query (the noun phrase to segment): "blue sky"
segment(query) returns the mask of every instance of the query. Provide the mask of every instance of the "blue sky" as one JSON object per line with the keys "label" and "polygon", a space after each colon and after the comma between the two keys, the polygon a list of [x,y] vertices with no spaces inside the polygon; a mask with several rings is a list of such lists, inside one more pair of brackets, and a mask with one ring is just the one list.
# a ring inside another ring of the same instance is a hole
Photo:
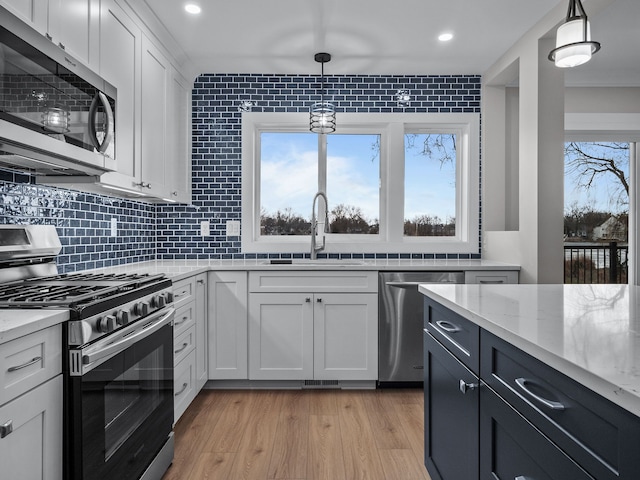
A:
{"label": "blue sky", "polygon": [[[619,180],[612,174],[608,173],[597,176],[594,181],[591,188],[587,189],[578,185],[578,174],[571,174],[565,170],[565,179],[564,202],[565,212],[575,204],[579,206],[589,206],[596,211],[609,211],[613,213],[620,213],[628,210],[628,204],[624,205],[620,205],[613,199],[618,198],[617,194],[621,185]],[[601,148],[595,147],[589,152],[594,155],[601,155],[605,156],[610,155],[606,148]],[[629,179],[629,166],[628,162],[618,162],[619,167],[625,172],[625,176]]]}
{"label": "blue sky", "polygon": [[[261,138],[262,147],[261,178],[261,205],[268,213],[289,208],[306,218],[310,218],[312,198],[318,189],[317,176],[317,135],[310,133],[262,133]],[[331,208],[337,204],[354,205],[362,209],[369,222],[379,218],[380,159],[375,146],[377,135],[347,135],[333,134],[327,136],[327,194]],[[444,220],[455,215],[455,171],[451,164],[442,165],[439,161],[430,159],[419,153],[418,148],[408,152],[405,182],[406,195],[405,218],[411,218],[420,214],[438,215]],[[392,169],[400,159],[390,159]]]}

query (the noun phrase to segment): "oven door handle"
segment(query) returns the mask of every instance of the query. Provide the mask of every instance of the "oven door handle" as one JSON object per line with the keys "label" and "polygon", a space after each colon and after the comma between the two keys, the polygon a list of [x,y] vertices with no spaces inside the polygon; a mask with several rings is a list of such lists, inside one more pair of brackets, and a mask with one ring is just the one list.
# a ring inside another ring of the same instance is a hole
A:
{"label": "oven door handle", "polygon": [[86,366],[94,363],[106,357],[109,357],[126,349],[135,343],[138,342],[151,335],[167,324],[173,321],[175,310],[172,306],[166,313],[161,312],[147,319],[140,321],[140,326],[133,324],[137,327],[132,332],[121,338],[95,351],[83,353],[82,358],[82,364]]}

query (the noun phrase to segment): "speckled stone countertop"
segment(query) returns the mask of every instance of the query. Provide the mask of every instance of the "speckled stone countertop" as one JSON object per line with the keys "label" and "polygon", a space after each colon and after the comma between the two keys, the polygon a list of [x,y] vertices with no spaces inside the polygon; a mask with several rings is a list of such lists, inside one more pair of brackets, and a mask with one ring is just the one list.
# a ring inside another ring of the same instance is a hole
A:
{"label": "speckled stone countertop", "polygon": [[62,323],[69,319],[69,312],[65,310],[41,309],[0,309],[0,344],[7,342],[20,337],[48,327]]}
{"label": "speckled stone countertop", "polygon": [[420,285],[419,291],[429,297],[566,375],[636,415],[640,417],[640,287],[623,285]]}
{"label": "speckled stone countertop", "polygon": [[255,270],[348,270],[393,271],[445,271],[502,270],[520,270],[520,266],[492,261],[470,259],[466,260],[450,260],[444,259],[422,260],[392,260],[347,259],[343,260],[335,259],[322,259],[314,261],[302,259],[293,259],[291,264],[271,264],[269,259],[253,259],[251,260],[159,260],[128,264],[98,269],[102,272],[113,273],[144,273],[155,274],[164,273],[176,281],[184,278],[211,270],[244,270],[248,271]]}

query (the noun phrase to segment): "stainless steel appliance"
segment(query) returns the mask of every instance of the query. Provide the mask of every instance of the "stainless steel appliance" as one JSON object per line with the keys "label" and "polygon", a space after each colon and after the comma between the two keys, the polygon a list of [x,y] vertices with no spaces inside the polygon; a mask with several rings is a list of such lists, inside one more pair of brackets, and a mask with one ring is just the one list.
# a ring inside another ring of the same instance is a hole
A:
{"label": "stainless steel appliance", "polygon": [[115,169],[115,127],[116,89],[104,80],[70,56],[62,49],[12,15],[8,10],[0,6],[0,168],[42,175],[66,176],[73,175],[96,175]]}
{"label": "stainless steel appliance", "polygon": [[171,281],[163,275],[112,275],[89,273],[57,274],[54,261],[61,247],[53,226],[7,226],[0,226],[0,279],[11,279],[0,284],[0,308],[69,309],[70,320],[63,325],[64,421],[65,480],[134,479],[159,480],[173,459],[173,325],[174,313]]}
{"label": "stainless steel appliance", "polygon": [[379,359],[378,380],[379,386],[392,386],[419,385],[423,380],[423,344],[422,340],[423,320],[423,297],[418,291],[418,284],[441,283],[464,283],[464,272],[437,272],[379,272]]}

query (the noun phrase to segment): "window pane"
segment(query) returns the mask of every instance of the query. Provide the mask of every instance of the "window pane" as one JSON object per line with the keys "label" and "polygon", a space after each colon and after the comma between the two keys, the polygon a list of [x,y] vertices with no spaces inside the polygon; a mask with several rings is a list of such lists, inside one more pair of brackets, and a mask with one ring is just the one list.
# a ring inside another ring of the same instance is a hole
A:
{"label": "window pane", "polygon": [[317,135],[312,133],[264,132],[260,136],[260,204],[261,208],[260,235],[310,235],[311,202],[318,188],[318,144]]}
{"label": "window pane", "polygon": [[327,144],[327,194],[329,205],[331,228],[331,233],[366,234],[379,234],[380,190],[380,135],[374,134],[332,134],[326,136]]}
{"label": "window pane", "polygon": [[405,135],[405,169],[404,236],[455,236],[456,194],[456,135],[448,133],[410,133]]}
{"label": "window pane", "polygon": [[564,275],[565,283],[628,283],[628,258],[629,172],[629,163],[630,147],[629,143],[606,142],[569,142],[565,144],[564,227]]}

